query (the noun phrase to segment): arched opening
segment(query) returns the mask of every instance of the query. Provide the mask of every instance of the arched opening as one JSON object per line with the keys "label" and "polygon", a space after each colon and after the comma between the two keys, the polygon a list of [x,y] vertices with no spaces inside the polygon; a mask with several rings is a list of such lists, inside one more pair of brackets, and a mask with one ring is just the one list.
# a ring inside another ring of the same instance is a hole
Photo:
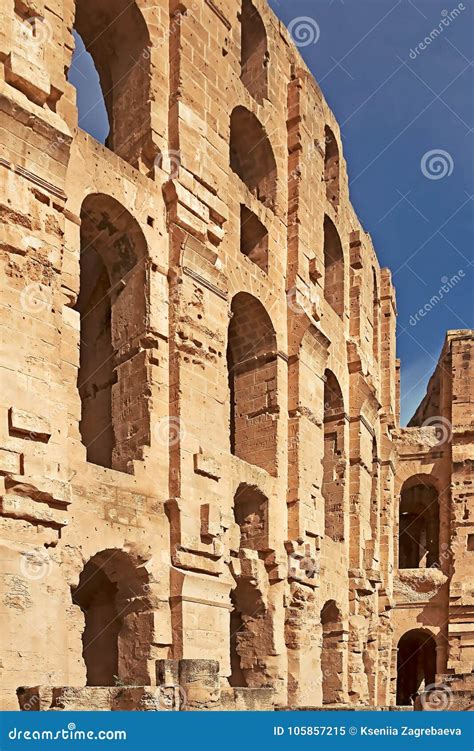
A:
{"label": "arched opening", "polygon": [[339,205],[340,185],[339,173],[340,175],[339,152],[337,141],[334,134],[330,128],[326,125],[325,130],[325,148],[324,171],[324,179],[326,186],[326,195],[327,199],[335,208]]}
{"label": "arched opening", "polygon": [[260,15],[250,0],[243,0],[241,18],[241,80],[255,100],[261,104],[268,94],[268,67],[269,57],[266,30]]}
{"label": "arched opening", "polygon": [[[91,70],[83,57],[84,52],[78,48],[75,55],[70,80],[82,92],[78,99],[80,121],[96,132],[104,115],[100,103],[103,96],[110,130],[106,140],[106,146],[132,165],[148,173],[152,167],[153,151],[151,143],[150,86],[150,38],[144,18],[136,3],[125,0],[117,0],[112,4],[104,0],[77,0],[74,30],[83,43],[85,49],[91,56],[99,79],[102,96],[90,103],[90,94],[83,92],[89,79],[83,80],[80,74]],[[91,112],[81,112],[81,106],[85,101]]]}
{"label": "arched opening", "polygon": [[278,406],[277,373],[277,353],[276,336],[271,320],[262,304],[254,297],[246,293],[239,293],[234,297],[231,307],[231,318],[228,334],[227,361],[230,399],[230,444],[232,453],[247,462],[265,469],[271,474],[276,474],[276,453]]}
{"label": "arched opening", "polygon": [[132,471],[131,460],[138,457],[138,449],[149,441],[149,427],[144,419],[146,398],[144,389],[135,390],[130,386],[138,375],[143,381],[143,363],[139,356],[140,342],[146,327],[145,292],[146,268],[146,242],[138,224],[124,207],[110,197],[100,194],[92,194],[83,201],[81,213],[80,289],[75,309],[80,312],[80,363],[77,382],[82,405],[80,427],[82,441],[87,450],[87,460],[104,467]]}
{"label": "arched opening", "polygon": [[245,184],[251,193],[257,197],[263,204],[271,209],[275,208],[277,180],[277,170],[275,158],[271,144],[264,128],[255,115],[242,106],[238,106],[232,111],[230,127],[230,164],[231,168]]}
{"label": "arched opening", "polygon": [[414,480],[406,482],[402,489],[399,510],[399,568],[424,568],[439,564],[439,510],[438,493],[434,486]]}
{"label": "arched opening", "polygon": [[335,226],[329,217],[325,215],[324,224],[324,266],[325,270],[324,285],[324,295],[326,300],[331,306],[338,316],[342,318],[344,314],[344,258],[342,246],[339,235]]}
{"label": "arched opening", "polygon": [[256,488],[245,485],[240,485],[234,499],[234,518],[240,529],[240,549],[249,549],[260,551],[267,549],[268,527],[268,521],[267,517],[268,507],[268,499]]}
{"label": "arched opening", "polygon": [[413,705],[416,694],[425,690],[425,688],[434,684],[436,677],[436,643],[432,634],[422,629],[414,629],[404,634],[398,642],[396,703],[400,706]]}
{"label": "arched opening", "polygon": [[148,672],[149,649],[151,644],[153,629],[153,615],[147,595],[148,574],[144,568],[137,567],[125,552],[118,550],[105,550],[92,557],[85,566],[80,576],[78,585],[72,591],[72,600],[84,613],[84,630],[82,635],[83,653],[88,686],[112,686],[121,681],[145,686],[150,682]]}
{"label": "arched opening", "polygon": [[259,674],[255,669],[256,665],[262,661],[264,654],[262,647],[265,641],[265,610],[261,593],[254,583],[239,576],[235,589],[231,592],[231,601],[233,608],[230,618],[230,651],[231,673],[229,680],[230,685],[236,687],[259,686]]}
{"label": "arched opening", "polygon": [[68,72],[68,81],[76,88],[76,102],[78,113],[78,124],[80,128],[101,143],[105,144],[110,131],[108,116],[99,76],[92,57],[79,34],[74,29],[73,34],[75,45],[71,65]]}
{"label": "arched opening", "polygon": [[372,269],[373,279],[373,348],[373,357],[377,362],[379,358],[379,335],[380,323],[379,319],[380,315],[380,303],[377,276],[375,269]]}
{"label": "arched opening", "polygon": [[345,416],[343,397],[341,389],[335,375],[327,369],[324,376],[325,381],[324,390],[324,448],[322,493],[325,505],[325,535],[336,541],[344,540],[344,493],[346,470],[346,462],[344,442]]}
{"label": "arched opening", "polygon": [[[268,681],[265,673],[264,660],[267,653],[270,627],[268,610],[265,606],[259,582],[255,580],[253,572],[242,570],[240,565],[236,568],[240,573],[234,575],[236,586],[231,593],[231,601],[233,608],[230,617],[230,652],[231,674],[229,680],[231,686],[241,687],[265,685]],[[239,527],[240,535],[239,553],[244,550],[252,550],[264,552],[268,549],[268,499],[255,487],[241,484],[237,490],[234,499],[234,519]]]}
{"label": "arched opening", "polygon": [[343,638],[341,613],[334,600],[328,600],[321,610],[322,641],[321,660],[323,704],[335,704],[343,700],[343,674],[344,670],[343,653]]}

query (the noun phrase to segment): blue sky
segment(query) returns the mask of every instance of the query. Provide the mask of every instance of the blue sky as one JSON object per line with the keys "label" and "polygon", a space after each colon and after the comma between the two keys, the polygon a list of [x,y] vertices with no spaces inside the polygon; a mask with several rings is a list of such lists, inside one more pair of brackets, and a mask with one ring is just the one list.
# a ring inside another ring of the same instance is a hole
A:
{"label": "blue sky", "polygon": [[[473,260],[474,176],[473,68],[474,0],[459,3],[449,0],[269,0],[274,11],[290,28],[303,56],[340,123],[350,182],[351,199],[366,231],[372,236],[381,265],[392,268],[398,303],[398,354],[402,362],[402,423],[409,419],[425,392],[427,381],[435,366],[447,330],[473,327]],[[107,129],[97,79],[79,43],[69,79],[78,87],[80,126],[102,141]],[[427,45],[422,41],[436,29],[443,28]],[[430,308],[423,317],[416,314],[425,304]],[[429,302],[436,294],[440,300],[433,305]]]}

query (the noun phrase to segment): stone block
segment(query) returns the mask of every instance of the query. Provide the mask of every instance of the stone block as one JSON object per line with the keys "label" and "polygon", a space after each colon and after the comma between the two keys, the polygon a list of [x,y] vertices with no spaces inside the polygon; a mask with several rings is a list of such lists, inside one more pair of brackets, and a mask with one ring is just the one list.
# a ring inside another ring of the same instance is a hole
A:
{"label": "stone block", "polygon": [[4,64],[5,76],[6,82],[18,89],[34,102],[42,105],[45,103],[50,94],[51,86],[49,77],[44,70],[34,63],[15,52],[10,52]]}
{"label": "stone block", "polygon": [[49,421],[45,418],[17,408],[12,406],[9,411],[9,428],[11,433],[18,433],[32,440],[47,441],[51,435],[51,427]]}

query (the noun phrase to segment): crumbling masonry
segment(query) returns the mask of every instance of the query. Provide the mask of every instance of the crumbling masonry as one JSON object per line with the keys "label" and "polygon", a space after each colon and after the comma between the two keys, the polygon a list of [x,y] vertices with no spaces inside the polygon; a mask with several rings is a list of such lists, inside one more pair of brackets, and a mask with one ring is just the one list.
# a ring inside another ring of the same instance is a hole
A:
{"label": "crumbling masonry", "polygon": [[[398,366],[395,349],[396,304],[389,270],[380,268],[369,236],[361,227],[351,205],[338,125],[285,29],[262,0],[0,0],[1,232],[0,506],[1,510],[1,696],[3,709],[82,708],[244,708],[410,705],[416,692],[431,701],[430,686],[444,686],[434,698],[460,709],[472,705],[474,654],[474,548],[472,331],[450,331],[426,397],[408,429],[399,428]],[[111,130],[105,147],[77,127],[76,89],[67,81],[74,46],[73,27],[82,38],[99,73]]]}

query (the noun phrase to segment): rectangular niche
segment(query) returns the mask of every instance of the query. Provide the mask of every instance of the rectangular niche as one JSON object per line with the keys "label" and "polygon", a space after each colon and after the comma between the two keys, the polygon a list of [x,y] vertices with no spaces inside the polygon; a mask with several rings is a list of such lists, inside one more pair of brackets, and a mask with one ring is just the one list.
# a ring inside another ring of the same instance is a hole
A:
{"label": "rectangular niche", "polygon": [[268,233],[266,228],[254,213],[244,205],[241,205],[241,231],[240,248],[241,252],[267,274],[268,269]]}

